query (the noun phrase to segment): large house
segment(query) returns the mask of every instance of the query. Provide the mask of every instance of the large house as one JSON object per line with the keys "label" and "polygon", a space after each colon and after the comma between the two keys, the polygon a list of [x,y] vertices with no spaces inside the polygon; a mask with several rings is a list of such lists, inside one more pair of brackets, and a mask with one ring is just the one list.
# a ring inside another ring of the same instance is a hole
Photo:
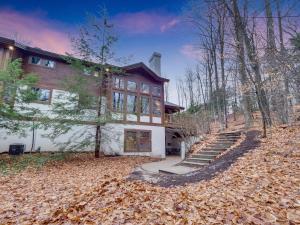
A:
{"label": "large house", "polygon": [[[91,83],[88,91],[101,96],[106,103],[106,108],[112,111],[112,121],[106,124],[103,132],[108,132],[110,135],[103,135],[101,150],[106,154],[123,155],[143,155],[155,157],[165,157],[167,152],[175,151],[180,149],[180,141],[174,133],[172,123],[170,123],[170,115],[183,109],[183,108],[177,105],[164,101],[164,84],[170,80],[162,77],[160,72],[161,56],[158,52],[153,54],[149,62],[150,68],[141,62],[120,68],[124,72],[110,75],[112,81],[106,91],[100,94],[98,89]],[[22,58],[24,73],[35,73],[39,78],[36,89],[40,94],[40,100],[29,104],[43,111],[51,111],[51,106],[64,91],[62,84],[62,80],[67,77],[72,76],[72,68],[61,55],[40,49],[22,45],[10,39],[4,38],[0,38],[0,69],[4,69],[10,59]],[[34,150],[47,151],[58,151],[60,147],[45,137],[45,131],[41,129],[36,129],[33,138],[30,129],[26,137],[20,137],[17,135],[9,134],[4,130],[0,130],[0,152],[4,152],[8,151],[10,145],[16,143],[21,143],[25,145],[27,152],[34,145]],[[88,124],[75,125],[73,131],[59,138],[58,142],[67,140],[75,136],[76,131],[81,129],[84,126],[90,126],[92,130],[95,126]],[[92,74],[86,73],[81,74],[87,79],[91,79]],[[81,150],[94,150],[91,146],[89,148]],[[77,141],[80,141],[80,137],[76,137]]]}

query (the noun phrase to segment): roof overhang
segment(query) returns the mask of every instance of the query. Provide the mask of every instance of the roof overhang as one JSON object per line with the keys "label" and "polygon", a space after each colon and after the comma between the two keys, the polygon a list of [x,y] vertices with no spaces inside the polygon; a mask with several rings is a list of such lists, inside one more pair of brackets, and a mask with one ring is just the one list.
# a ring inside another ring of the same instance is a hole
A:
{"label": "roof overhang", "polygon": [[169,82],[169,79],[164,78],[158,75],[154,72],[148,67],[143,63],[141,62],[139,63],[138,63],[122,67],[123,70],[125,70],[125,72],[132,72],[136,71],[141,70],[145,71],[147,74],[155,80],[161,82]]}

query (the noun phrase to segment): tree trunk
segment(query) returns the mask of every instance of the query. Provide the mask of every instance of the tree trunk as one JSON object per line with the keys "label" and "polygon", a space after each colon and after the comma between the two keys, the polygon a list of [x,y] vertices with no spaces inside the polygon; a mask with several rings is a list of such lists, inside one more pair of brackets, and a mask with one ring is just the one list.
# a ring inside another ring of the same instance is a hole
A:
{"label": "tree trunk", "polygon": [[[246,87],[249,85],[249,81],[247,77],[246,69],[245,56],[244,42],[243,31],[242,26],[243,26],[239,12],[238,6],[236,0],[232,0],[233,7],[234,27],[235,33],[237,56],[239,65],[238,66],[238,70],[242,86]],[[242,102],[245,121],[245,127],[248,128],[252,125],[251,104],[250,94],[248,90],[242,92]]]}

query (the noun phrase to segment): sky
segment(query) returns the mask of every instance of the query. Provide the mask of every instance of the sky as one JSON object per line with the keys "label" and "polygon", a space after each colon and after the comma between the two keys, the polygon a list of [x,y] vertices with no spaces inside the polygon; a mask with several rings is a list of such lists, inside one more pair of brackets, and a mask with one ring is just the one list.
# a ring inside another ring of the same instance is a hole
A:
{"label": "sky", "polygon": [[178,78],[182,77],[187,66],[193,65],[197,56],[197,52],[194,47],[195,39],[191,27],[185,20],[183,16],[183,10],[187,1],[183,0],[153,0],[149,1],[143,0],[95,0],[77,1],[53,0],[49,1],[33,0],[0,0],[0,35],[11,37],[17,37],[20,41],[30,43],[33,47],[37,47],[58,53],[71,52],[71,47],[69,39],[78,30],[79,26],[86,22],[86,13],[97,13],[97,10],[104,4],[108,10],[118,36],[118,41],[115,47],[115,52],[118,57],[130,57],[130,63],[143,62],[147,65],[151,55],[154,51],[162,53],[162,75],[170,79],[170,100],[177,103],[175,85]]}

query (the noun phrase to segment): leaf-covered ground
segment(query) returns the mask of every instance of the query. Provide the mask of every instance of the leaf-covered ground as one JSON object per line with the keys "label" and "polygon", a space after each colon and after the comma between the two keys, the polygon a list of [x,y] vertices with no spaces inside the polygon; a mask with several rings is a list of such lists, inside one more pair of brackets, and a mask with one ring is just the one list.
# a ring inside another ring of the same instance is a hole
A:
{"label": "leaf-covered ground", "polygon": [[127,181],[126,177],[134,167],[147,159],[121,157],[92,160],[88,157],[45,167],[39,171],[29,170],[14,176],[0,177],[0,223],[35,224],[193,224],[300,224],[300,127],[274,129],[260,147],[242,157],[226,171],[209,181],[204,181],[183,187],[171,188],[164,188],[137,181]]}

